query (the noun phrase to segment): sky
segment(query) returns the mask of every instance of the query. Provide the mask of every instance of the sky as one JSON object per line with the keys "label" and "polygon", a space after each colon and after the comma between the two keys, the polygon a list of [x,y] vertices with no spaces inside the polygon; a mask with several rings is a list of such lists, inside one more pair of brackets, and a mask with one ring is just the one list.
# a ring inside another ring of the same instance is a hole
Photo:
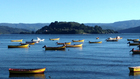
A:
{"label": "sky", "polygon": [[0,23],[50,23],[56,21],[60,22],[61,21],[69,22],[88,23],[111,23],[119,21],[134,20],[140,20],[140,0],[0,0]]}

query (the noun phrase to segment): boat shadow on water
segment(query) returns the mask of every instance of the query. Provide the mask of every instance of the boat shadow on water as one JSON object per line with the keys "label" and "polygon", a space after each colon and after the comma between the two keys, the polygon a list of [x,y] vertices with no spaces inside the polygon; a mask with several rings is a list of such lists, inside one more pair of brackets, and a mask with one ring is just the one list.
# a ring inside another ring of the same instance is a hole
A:
{"label": "boat shadow on water", "polygon": [[40,74],[11,74],[10,72],[9,77],[10,78],[28,78],[41,79],[46,79],[46,77],[44,73]]}
{"label": "boat shadow on water", "polygon": [[129,72],[129,76],[140,76],[140,72]]}

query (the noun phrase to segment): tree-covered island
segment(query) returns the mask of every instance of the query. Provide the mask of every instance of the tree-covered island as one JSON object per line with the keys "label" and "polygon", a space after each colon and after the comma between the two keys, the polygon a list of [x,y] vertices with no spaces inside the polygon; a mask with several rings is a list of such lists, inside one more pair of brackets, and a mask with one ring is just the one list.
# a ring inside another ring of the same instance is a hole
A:
{"label": "tree-covered island", "polygon": [[90,26],[86,26],[86,25],[75,22],[62,22],[54,21],[56,22],[52,22],[49,26],[45,26],[40,29],[36,31],[36,34],[102,34],[113,33],[117,33],[119,32],[109,29],[103,30],[101,27],[96,25],[95,27]]}

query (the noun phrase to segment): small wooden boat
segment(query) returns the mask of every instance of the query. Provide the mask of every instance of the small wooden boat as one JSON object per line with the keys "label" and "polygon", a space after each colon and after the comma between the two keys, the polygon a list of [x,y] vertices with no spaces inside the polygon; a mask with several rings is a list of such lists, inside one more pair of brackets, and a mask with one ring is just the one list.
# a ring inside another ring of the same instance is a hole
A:
{"label": "small wooden boat", "polygon": [[52,39],[50,38],[48,39],[54,41],[55,40],[59,40],[61,38],[54,38]]}
{"label": "small wooden boat", "polygon": [[94,42],[89,41],[89,43],[102,43],[102,41],[98,41]]}
{"label": "small wooden boat", "polygon": [[27,44],[31,44],[38,43],[37,41],[26,41]]}
{"label": "small wooden boat", "polygon": [[130,49],[130,52],[133,52],[133,54],[140,54],[140,46],[138,46],[139,48],[139,50],[134,50],[134,47],[131,51]]}
{"label": "small wooden boat", "polygon": [[140,50],[133,50],[133,52],[132,50],[133,54],[140,54]]}
{"label": "small wooden boat", "polygon": [[134,53],[132,54],[140,54],[140,50],[134,50],[134,48],[131,50],[129,51]]}
{"label": "small wooden boat", "polygon": [[140,42],[140,41],[134,40],[132,41],[135,42]]}
{"label": "small wooden boat", "polygon": [[106,39],[107,42],[117,42],[119,40],[117,39]]}
{"label": "small wooden boat", "polygon": [[84,38],[83,40],[71,40],[74,42],[84,42]]}
{"label": "small wooden boat", "polygon": [[11,40],[11,42],[22,42],[23,39],[19,39],[21,40]]}
{"label": "small wooden boat", "polygon": [[46,49],[44,50],[65,50],[66,46],[65,45],[60,47],[47,47],[46,45],[42,47]]}
{"label": "small wooden boat", "polygon": [[8,45],[8,48],[28,48],[29,44],[24,44],[26,45]]}
{"label": "small wooden boat", "polygon": [[82,47],[83,44],[75,44],[73,45],[66,45],[66,47]]}
{"label": "small wooden boat", "polygon": [[12,73],[17,74],[31,74],[44,73],[44,72],[46,68],[45,66],[45,68],[37,69],[17,69],[9,68],[9,73],[12,74],[10,73],[14,74]]}
{"label": "small wooden boat", "polygon": [[118,40],[124,38],[122,37],[118,36],[114,38],[110,37],[109,36],[108,40]]}
{"label": "small wooden boat", "polygon": [[124,37],[117,36],[116,39],[122,39]]}
{"label": "small wooden boat", "polygon": [[99,39],[99,37],[96,37],[96,39]]}
{"label": "small wooden boat", "polygon": [[140,72],[140,66],[135,66],[137,67],[128,67],[131,73],[132,72]]}
{"label": "small wooden boat", "polygon": [[29,43],[19,43],[22,45],[29,44],[30,45],[34,45],[35,43],[36,42],[33,42]]}
{"label": "small wooden boat", "polygon": [[128,42],[127,44],[132,45],[140,45],[139,41],[137,44],[137,42],[133,43],[132,43]]}
{"label": "small wooden boat", "polygon": [[59,45],[65,45],[63,44],[69,45],[72,43],[70,42],[60,43],[56,42],[58,46]]}
{"label": "small wooden boat", "polygon": [[37,36],[37,40],[32,39],[32,41],[44,41],[46,39],[41,39],[38,37]]}
{"label": "small wooden boat", "polygon": [[139,41],[139,39],[127,39],[127,41]]}
{"label": "small wooden boat", "polygon": [[39,43],[41,41],[35,40],[32,39],[31,41],[27,41],[26,43]]}
{"label": "small wooden boat", "polygon": [[108,40],[116,40],[116,38],[109,37]]}

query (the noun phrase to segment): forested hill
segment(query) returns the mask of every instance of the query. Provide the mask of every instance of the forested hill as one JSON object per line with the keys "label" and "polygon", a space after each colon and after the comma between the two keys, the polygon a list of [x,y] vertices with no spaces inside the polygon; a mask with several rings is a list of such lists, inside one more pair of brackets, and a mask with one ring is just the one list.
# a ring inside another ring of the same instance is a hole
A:
{"label": "forested hill", "polygon": [[31,33],[31,31],[25,29],[13,28],[6,26],[0,26],[0,34],[14,34],[27,33]]}
{"label": "forested hill", "polygon": [[52,22],[49,26],[45,26],[35,32],[38,34],[87,34],[85,33],[94,34],[99,34],[114,33],[118,33],[116,31],[108,29],[107,30],[103,30],[100,26],[90,27],[92,26],[87,26],[83,24],[80,24],[76,22],[60,22],[54,21],[56,22]]}

